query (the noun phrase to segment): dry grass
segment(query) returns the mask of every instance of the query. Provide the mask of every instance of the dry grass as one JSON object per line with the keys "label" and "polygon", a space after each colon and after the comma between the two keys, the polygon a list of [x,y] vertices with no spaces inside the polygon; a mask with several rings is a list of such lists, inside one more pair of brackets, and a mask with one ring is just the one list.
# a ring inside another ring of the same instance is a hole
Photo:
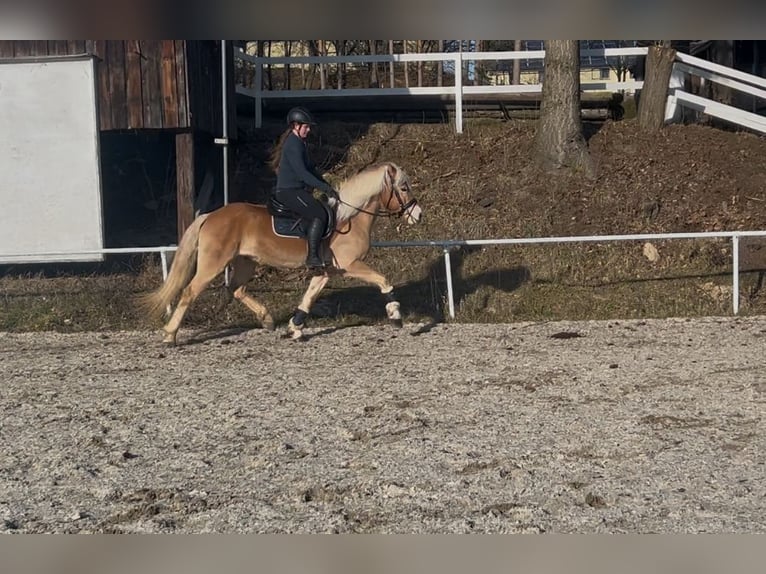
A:
{"label": "dry grass", "polygon": [[[758,200],[764,186],[766,146],[761,139],[696,127],[674,127],[662,133],[652,146],[627,125],[608,124],[591,139],[591,151],[599,164],[600,176],[593,182],[568,174],[549,175],[538,172],[531,157],[532,121],[475,120],[466,123],[464,134],[456,134],[450,125],[328,124],[321,126],[314,156],[336,182],[373,163],[390,159],[408,171],[425,214],[423,224],[409,227],[398,220],[378,221],[372,239],[383,241],[525,237],[766,228],[766,202]],[[727,241],[663,241],[655,244],[661,258],[650,263],[638,242],[461,248],[451,254],[457,322],[493,322],[721,315],[731,314],[731,244]],[[0,331],[92,331],[159,327],[139,311],[134,300],[162,282],[158,256],[146,256],[93,267],[4,268],[0,277]],[[367,261],[394,281],[406,321],[444,321],[449,316],[443,253],[439,248],[373,249]],[[374,288],[334,277],[313,310],[315,324],[372,323],[385,320],[384,302]],[[221,278],[193,306],[184,325],[200,328],[254,327],[255,321],[247,309],[230,300]],[[308,282],[303,275],[263,269],[252,282],[251,291],[268,305],[278,323],[286,323]],[[762,294],[764,241],[742,241],[741,314],[766,313],[766,301]],[[249,145],[240,148],[236,173],[239,190],[257,189],[270,179],[263,162],[271,140],[282,128],[274,125],[253,136]],[[733,156],[716,164],[708,148],[733,149]]]}

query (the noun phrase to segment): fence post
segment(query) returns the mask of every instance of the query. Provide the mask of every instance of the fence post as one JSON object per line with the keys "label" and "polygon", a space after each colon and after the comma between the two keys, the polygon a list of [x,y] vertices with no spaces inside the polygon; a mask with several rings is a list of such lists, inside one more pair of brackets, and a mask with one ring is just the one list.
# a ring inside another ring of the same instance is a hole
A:
{"label": "fence post", "polygon": [[[168,274],[168,267],[167,254],[166,250],[162,249],[161,248],[160,253],[162,267],[163,279],[163,284],[167,280]],[[169,303],[166,307],[166,315],[170,316],[172,309]]]}
{"label": "fence post", "polygon": [[449,247],[445,247],[443,248],[445,263],[445,272],[447,284],[449,315],[454,320],[455,316],[454,295],[453,290],[450,251]]}
{"label": "fence post", "polygon": [[255,58],[255,78],[254,83],[255,93],[254,97],[255,113],[255,128],[262,128],[262,95],[263,88],[262,84],[263,72],[263,64],[260,58]]}
{"label": "fence post", "polygon": [[739,310],[739,237],[736,233],[732,235],[733,251],[733,267],[732,271],[733,277],[732,281],[733,281],[732,289],[733,309],[734,314],[737,315]]}
{"label": "fence post", "polygon": [[455,84],[455,111],[456,133],[463,133],[462,101],[463,97],[462,74],[462,41],[458,41],[461,42],[461,46],[455,56],[454,64],[455,74],[454,72]]}
{"label": "fence post", "polygon": [[166,252],[163,248],[160,252],[161,261],[163,278],[163,282],[167,280],[168,272],[168,267],[167,256]]}

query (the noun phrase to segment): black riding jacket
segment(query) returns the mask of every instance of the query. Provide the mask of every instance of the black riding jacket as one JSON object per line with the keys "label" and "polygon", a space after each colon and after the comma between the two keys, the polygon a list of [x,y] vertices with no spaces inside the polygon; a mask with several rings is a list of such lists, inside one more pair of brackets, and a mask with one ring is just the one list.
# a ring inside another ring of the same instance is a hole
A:
{"label": "black riding jacket", "polygon": [[277,175],[276,190],[289,190],[311,188],[318,189],[327,193],[332,193],[333,187],[319,175],[314,165],[309,158],[307,146],[301,138],[294,133],[290,133],[284,142]]}

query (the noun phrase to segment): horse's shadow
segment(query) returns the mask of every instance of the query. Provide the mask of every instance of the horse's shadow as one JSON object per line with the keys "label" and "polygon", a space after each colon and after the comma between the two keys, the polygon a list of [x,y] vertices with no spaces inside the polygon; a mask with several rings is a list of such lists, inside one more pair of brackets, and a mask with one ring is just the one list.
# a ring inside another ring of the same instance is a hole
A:
{"label": "horse's shadow", "polygon": [[207,343],[211,341],[216,341],[225,340],[230,337],[234,337],[249,331],[251,329],[247,327],[228,327],[230,328],[216,329],[209,329],[201,330],[192,334],[184,341],[184,345],[199,345]]}
{"label": "horse's shadow", "polygon": [[[375,287],[364,285],[349,286],[341,285],[338,289],[323,292],[310,313],[314,319],[329,320],[342,323],[333,325],[318,324],[317,329],[305,335],[302,342],[357,326],[362,326],[386,320],[385,300]],[[410,317],[422,324],[412,335],[424,334],[447,320],[446,311],[448,293],[446,271],[443,258],[438,256],[431,264],[423,279],[399,285],[395,289],[397,300],[401,303],[403,316]],[[461,246],[450,253],[452,274],[453,299],[456,304],[485,285],[508,292],[515,291],[531,277],[528,268],[521,266],[505,269],[493,269],[465,277],[461,272],[466,258],[482,249],[478,246]],[[220,341],[243,334],[253,328],[242,325],[220,329],[197,331],[189,336],[184,345],[201,345],[214,341]],[[278,325],[285,323],[289,316],[279,317],[275,315]],[[282,334],[281,338],[289,338],[287,334]],[[230,297],[225,304],[230,304]]]}
{"label": "horse's shadow", "polygon": [[[405,317],[411,316],[424,323],[425,332],[435,325],[446,321],[446,315],[448,291],[446,271],[443,259],[439,257],[433,261],[423,279],[396,286],[395,291]],[[481,246],[462,246],[450,252],[453,300],[456,305],[466,297],[476,292],[483,286],[489,286],[509,293],[514,291],[531,278],[530,270],[522,265],[507,269],[492,269],[468,276],[463,276],[462,268],[467,257],[481,250]],[[323,293],[311,313],[320,317],[337,318],[351,315],[377,321],[386,319],[383,298],[376,288],[369,286],[345,286],[335,291]]]}

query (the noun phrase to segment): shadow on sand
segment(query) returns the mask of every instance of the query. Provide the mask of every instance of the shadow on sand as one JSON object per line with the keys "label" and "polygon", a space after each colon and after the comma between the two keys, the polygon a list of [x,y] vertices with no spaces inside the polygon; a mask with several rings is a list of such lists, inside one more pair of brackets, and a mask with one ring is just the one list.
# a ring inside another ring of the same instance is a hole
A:
{"label": "shadow on sand", "polygon": [[[395,290],[404,317],[413,316],[420,318],[425,324],[420,330],[424,332],[447,319],[448,307],[448,292],[444,261],[439,257],[432,262],[424,279],[396,286]],[[522,266],[505,269],[491,269],[474,275],[464,276],[462,269],[467,258],[481,250],[481,246],[462,246],[452,251],[450,256],[452,272],[453,299],[456,305],[467,296],[471,295],[484,286],[490,286],[508,293],[515,291],[530,278],[530,270]],[[311,314],[319,317],[338,318],[351,315],[376,320],[385,320],[385,301],[375,287],[353,285],[346,288],[340,288],[322,295]]]}

